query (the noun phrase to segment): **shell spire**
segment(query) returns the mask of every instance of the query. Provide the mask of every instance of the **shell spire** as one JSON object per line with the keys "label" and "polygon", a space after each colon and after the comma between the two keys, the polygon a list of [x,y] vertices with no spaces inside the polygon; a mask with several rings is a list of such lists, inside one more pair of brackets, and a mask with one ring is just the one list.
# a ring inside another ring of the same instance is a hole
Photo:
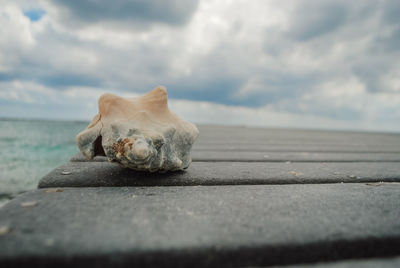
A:
{"label": "shell spire", "polygon": [[168,96],[166,88],[162,86],[158,86],[148,93],[141,97],[142,101],[148,103],[149,105],[153,105],[156,107],[168,108]]}

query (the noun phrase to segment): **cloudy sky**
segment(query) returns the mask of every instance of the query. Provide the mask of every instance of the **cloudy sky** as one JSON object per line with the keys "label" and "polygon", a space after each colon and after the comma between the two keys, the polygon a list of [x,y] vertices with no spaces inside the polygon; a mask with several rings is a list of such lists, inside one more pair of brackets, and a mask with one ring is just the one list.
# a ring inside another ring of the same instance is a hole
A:
{"label": "cloudy sky", "polygon": [[105,1],[97,0],[55,0],[51,1],[29,0],[0,1],[0,117],[11,117],[88,120],[97,112],[97,99],[102,93],[109,92],[123,96],[138,96],[159,85],[167,86],[170,107],[184,118],[197,123],[251,125],[273,127],[303,127],[307,128],[400,131],[400,1],[370,0],[314,0],[251,0],[170,0]]}

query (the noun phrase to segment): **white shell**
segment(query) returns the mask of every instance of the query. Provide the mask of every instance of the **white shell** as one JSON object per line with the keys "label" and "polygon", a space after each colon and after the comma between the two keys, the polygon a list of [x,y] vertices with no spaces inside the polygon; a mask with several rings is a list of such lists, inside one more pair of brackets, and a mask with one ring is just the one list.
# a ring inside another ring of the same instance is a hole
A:
{"label": "white shell", "polygon": [[99,99],[99,112],[85,130],[78,134],[76,138],[77,144],[82,153],[90,160],[97,155],[105,155],[110,162],[117,162],[126,167],[136,170],[158,171],[162,172],[185,169],[191,164],[190,148],[200,133],[195,125],[184,121],[177,115],[169,110],[167,102],[167,90],[160,86],[145,95],[137,98],[124,98],[109,94],[102,95]]}

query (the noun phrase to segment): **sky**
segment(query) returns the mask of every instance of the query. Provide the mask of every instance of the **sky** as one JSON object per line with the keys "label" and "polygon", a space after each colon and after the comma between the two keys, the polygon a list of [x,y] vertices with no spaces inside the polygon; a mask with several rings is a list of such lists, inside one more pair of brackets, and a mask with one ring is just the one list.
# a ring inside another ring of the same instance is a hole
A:
{"label": "sky", "polygon": [[0,0],[0,117],[37,118],[72,120],[90,120],[97,112],[97,98],[107,92],[127,97],[141,96],[158,85],[164,85],[168,91],[170,108],[186,120],[198,123],[299,128],[387,131],[400,132],[400,15],[400,1],[394,0],[233,0],[138,0],[134,1],[122,0],[68,0]]}

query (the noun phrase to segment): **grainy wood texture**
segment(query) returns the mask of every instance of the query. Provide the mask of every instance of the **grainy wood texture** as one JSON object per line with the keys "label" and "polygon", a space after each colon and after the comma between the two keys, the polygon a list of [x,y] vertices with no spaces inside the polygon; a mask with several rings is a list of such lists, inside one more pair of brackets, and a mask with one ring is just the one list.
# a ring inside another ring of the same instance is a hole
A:
{"label": "grainy wood texture", "polygon": [[[294,162],[400,162],[400,153],[354,153],[350,152],[342,153],[329,153],[321,152],[317,153],[313,152],[312,153],[308,152],[240,152],[234,151],[230,152],[222,151],[198,151],[194,150],[192,154],[192,161],[195,162],[289,162],[287,161]],[[72,157],[70,161],[73,162],[89,162],[81,153],[79,153]],[[98,156],[91,160],[90,162],[102,162],[107,161],[107,158],[102,156]]]}
{"label": "grainy wood texture", "polygon": [[[140,267],[146,266],[193,267],[223,267],[288,264],[319,261],[328,261],[349,258],[367,258],[400,255],[400,230],[398,220],[400,216],[400,185],[388,183],[379,187],[362,184],[290,185],[263,185],[167,187],[133,187],[63,188],[61,192],[47,192],[43,189],[23,194],[5,206],[0,219],[0,225],[7,225],[14,229],[6,238],[0,239],[0,265],[9,262],[13,264],[35,266],[83,265],[92,262],[97,265],[122,266],[136,265]],[[33,206],[23,206],[32,201],[38,202]]]}
{"label": "grainy wood texture", "polygon": [[361,162],[355,163],[332,162],[328,163],[271,163],[249,162],[194,162],[187,171],[160,174],[156,173],[139,172],[120,167],[114,163],[102,162],[72,162],[55,169],[40,180],[39,188],[58,187],[75,187],[128,186],[182,186],[205,185],[244,185],[318,183],[343,183],[357,182],[361,183],[374,182],[400,182],[400,164],[382,162],[370,163]]}
{"label": "grainy wood texture", "polygon": [[[4,233],[0,238],[0,266],[84,267],[93,266],[128,267],[135,265],[142,267],[203,267],[208,266],[233,267],[312,264],[317,266],[348,267],[355,265],[373,267],[377,264],[387,267],[398,267],[400,252],[400,134],[304,130],[262,129],[238,127],[200,126],[200,136],[193,149],[193,162],[187,171],[166,174],[137,172],[123,168],[99,156],[90,162],[78,154],[68,163],[55,169],[39,182],[40,189],[20,195],[0,210],[0,226]],[[341,263],[329,263],[338,259]]]}
{"label": "grainy wood texture", "polygon": [[346,132],[334,131],[291,130],[277,129],[261,129],[232,127],[204,126],[200,128],[200,135],[198,140],[194,146],[194,151],[219,152],[263,152],[267,154],[269,152],[299,152],[308,153],[313,152],[336,153],[400,153],[400,134],[378,133]]}

